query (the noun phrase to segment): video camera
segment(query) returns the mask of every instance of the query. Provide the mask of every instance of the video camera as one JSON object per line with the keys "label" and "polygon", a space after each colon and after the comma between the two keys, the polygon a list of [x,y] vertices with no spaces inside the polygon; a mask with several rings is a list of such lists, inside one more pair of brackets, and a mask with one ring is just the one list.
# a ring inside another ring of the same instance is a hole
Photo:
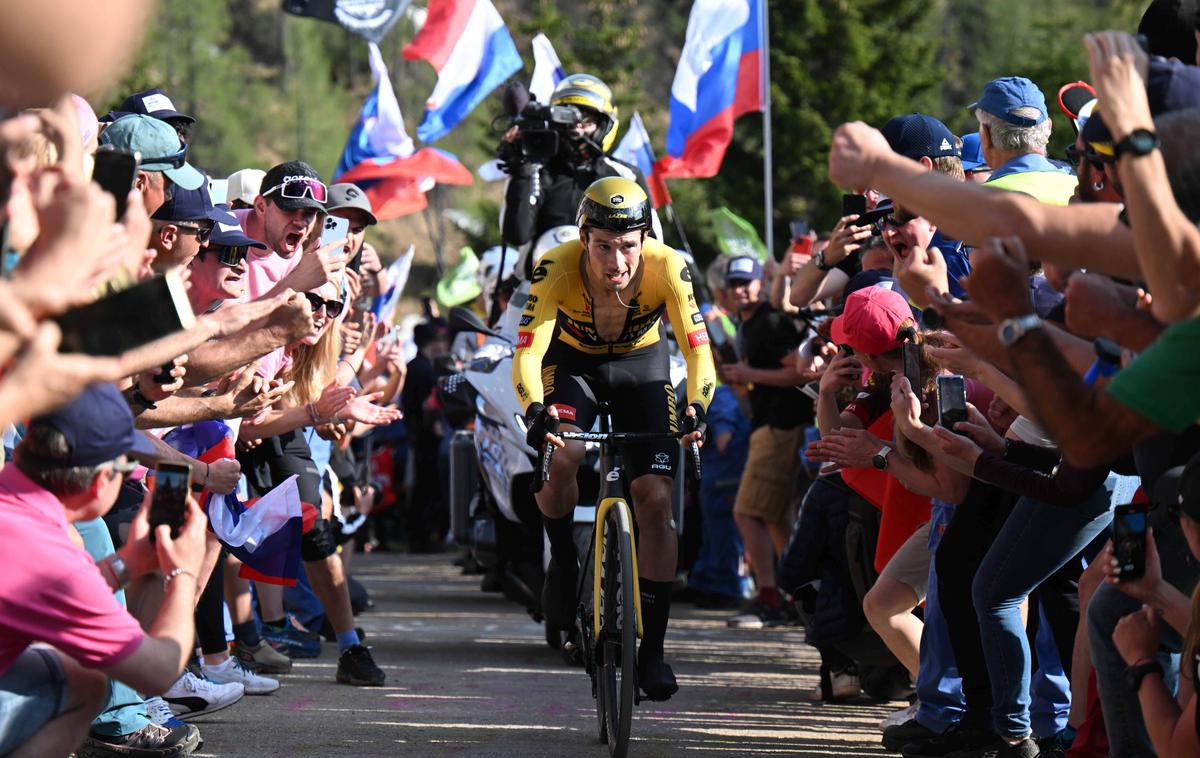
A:
{"label": "video camera", "polygon": [[581,111],[575,105],[547,105],[531,99],[528,92],[520,81],[508,84],[502,96],[505,110],[510,117],[509,127],[518,127],[518,137],[514,142],[502,141],[497,150],[497,158],[504,163],[515,164],[528,162],[546,163],[559,153],[562,138],[573,139],[576,125],[583,119]]}

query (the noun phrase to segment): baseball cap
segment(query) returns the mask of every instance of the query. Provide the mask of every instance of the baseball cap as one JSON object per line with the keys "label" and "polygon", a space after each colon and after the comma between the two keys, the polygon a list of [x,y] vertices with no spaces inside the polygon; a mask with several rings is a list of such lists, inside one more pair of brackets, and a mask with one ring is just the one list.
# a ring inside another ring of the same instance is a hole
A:
{"label": "baseball cap", "polygon": [[952,156],[957,157],[961,155],[955,135],[939,120],[926,114],[913,113],[895,117],[888,121],[881,130],[894,152],[914,160],[924,157],[934,158]]}
{"label": "baseball cap", "polygon": [[1094,105],[1088,105],[1095,102],[1096,96],[1094,88],[1085,81],[1078,81],[1065,84],[1058,91],[1058,104],[1062,112],[1074,123],[1077,133],[1082,130],[1082,126]]}
{"label": "baseball cap", "polygon": [[249,205],[253,204],[255,199],[260,193],[266,172],[259,169],[245,168],[230,174],[227,179],[226,197],[228,201],[241,200]]}
{"label": "baseball cap", "polygon": [[[291,211],[308,208],[324,212],[326,196],[328,191],[315,169],[303,161],[293,160],[276,165],[266,172],[261,183],[259,194],[263,196],[269,196],[271,201],[284,211]],[[284,185],[294,183],[315,183],[320,185],[320,199],[314,193],[315,189],[297,188],[301,190],[301,197],[289,197],[284,194]]]}
{"label": "baseball cap", "polygon": [[739,256],[731,259],[728,263],[725,276],[726,283],[749,281],[757,280],[763,278],[763,268],[761,264],[756,258],[748,256]]}
{"label": "baseball cap", "polygon": [[[1004,77],[990,81],[986,86],[980,98],[967,107],[972,110],[977,108],[998,117],[1015,126],[1032,127],[1044,122],[1048,117],[1044,96],[1041,90],[1030,80],[1024,77]],[[1013,114],[1012,111],[1022,107],[1035,108],[1039,113],[1038,118],[1028,118]]]}
{"label": "baseball cap", "polygon": [[206,178],[198,189],[192,190],[185,190],[177,187],[173,192],[171,198],[158,208],[152,216],[152,219],[163,221],[192,221],[205,220],[216,221],[217,214],[209,193]]}
{"label": "baseball cap", "polygon": [[189,123],[195,123],[195,118],[177,111],[171,99],[160,88],[152,88],[128,96],[122,103],[117,112],[148,115],[159,120],[176,119],[183,120]]}
{"label": "baseball cap", "polygon": [[843,314],[835,318],[831,326],[833,341],[840,345],[847,345],[856,351],[868,355],[875,355],[888,352],[900,346],[904,340],[899,337],[900,328],[907,322],[914,322],[913,313],[903,296],[892,290],[879,286],[873,286],[855,291],[846,298]]}
{"label": "baseball cap", "polygon": [[147,115],[136,114],[123,117],[115,121],[101,133],[99,140],[102,145],[110,145],[119,150],[138,153],[142,158],[138,168],[147,171],[164,173],[175,185],[186,190],[196,190],[205,180],[204,175],[184,160],[186,151],[174,129],[167,123]]}
{"label": "baseball cap", "polygon": [[1174,111],[1200,107],[1200,67],[1185,64],[1178,61],[1154,58],[1150,62],[1147,80],[1147,97],[1151,112],[1155,116]]}
{"label": "baseball cap", "polygon": [[338,183],[330,186],[328,199],[326,205],[327,212],[331,213],[336,210],[351,209],[357,210],[365,214],[369,226],[377,223],[377,219],[374,214],[370,200],[364,191],[354,184],[350,183]]}
{"label": "baseball cap", "polygon": [[976,131],[961,136],[962,143],[961,152],[962,168],[966,172],[989,168],[982,154],[980,134]]}
{"label": "baseball cap", "polygon": [[90,386],[68,404],[52,413],[33,418],[29,423],[29,430],[41,427],[56,428],[66,439],[68,451],[67,458],[61,462],[61,467],[93,466],[113,460],[122,455],[130,453],[154,455],[156,450],[146,437],[136,431],[133,416],[125,400],[114,384],[98,383]]}
{"label": "baseball cap", "polygon": [[245,246],[265,249],[266,245],[245,235],[237,216],[228,207],[219,205],[214,207],[214,211],[211,217],[213,221],[212,231],[209,240],[209,244],[228,247]]}

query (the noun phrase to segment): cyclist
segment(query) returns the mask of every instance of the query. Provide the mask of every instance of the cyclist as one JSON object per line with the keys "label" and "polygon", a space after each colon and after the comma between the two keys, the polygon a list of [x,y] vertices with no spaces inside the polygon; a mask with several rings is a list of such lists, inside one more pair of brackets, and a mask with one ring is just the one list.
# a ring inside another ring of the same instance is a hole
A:
{"label": "cyclist", "polygon": [[[578,498],[576,472],[585,452],[580,442],[565,445],[554,434],[561,419],[567,429],[590,431],[601,399],[609,401],[615,430],[658,432],[679,430],[661,317],[665,309],[687,361],[689,405],[683,419],[686,443],[702,440],[705,412],[715,387],[715,372],[705,324],[694,299],[690,272],[678,252],[647,236],[651,225],[650,200],[635,180],[610,176],[588,186],[576,216],[581,236],[548,252],[532,273],[530,293],[519,328],[513,370],[514,386],[525,413],[529,444],[537,449],[549,441],[562,449],[554,456],[550,481],[536,496],[552,551],[542,598],[547,625],[571,629],[579,559],[573,537],[573,510]],[[674,675],[662,654],[678,553],[670,500],[678,455],[671,440],[630,446],[624,461],[640,535],[638,557],[644,633],[638,660],[639,684],[649,700],[665,700],[678,690]]]}

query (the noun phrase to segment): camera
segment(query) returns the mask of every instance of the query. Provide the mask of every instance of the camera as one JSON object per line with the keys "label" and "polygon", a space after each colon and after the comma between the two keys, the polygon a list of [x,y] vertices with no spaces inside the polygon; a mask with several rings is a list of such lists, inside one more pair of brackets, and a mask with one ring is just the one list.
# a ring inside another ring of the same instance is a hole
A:
{"label": "camera", "polygon": [[505,163],[522,162],[546,163],[559,152],[560,142],[563,138],[570,139],[577,124],[582,121],[582,114],[575,105],[545,105],[532,100],[511,120],[510,125],[518,127],[518,139],[514,142],[502,141],[498,150],[498,158]]}

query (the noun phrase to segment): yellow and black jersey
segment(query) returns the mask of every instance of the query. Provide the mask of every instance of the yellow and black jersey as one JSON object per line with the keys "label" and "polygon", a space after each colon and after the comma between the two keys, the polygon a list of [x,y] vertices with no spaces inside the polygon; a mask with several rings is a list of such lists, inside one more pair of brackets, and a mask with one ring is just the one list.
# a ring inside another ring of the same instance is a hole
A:
{"label": "yellow and black jersey", "polygon": [[530,292],[520,323],[513,366],[514,387],[523,406],[544,401],[541,367],[542,357],[554,340],[585,355],[619,358],[624,354],[659,343],[661,318],[665,309],[687,362],[689,402],[699,402],[707,409],[715,383],[715,371],[704,320],[694,297],[690,273],[684,260],[675,250],[647,236],[642,248],[641,273],[637,291],[625,299],[630,309],[619,337],[611,343],[600,338],[595,326],[592,300],[584,284],[581,263],[583,247],[579,240],[565,243],[547,252],[532,274]]}

